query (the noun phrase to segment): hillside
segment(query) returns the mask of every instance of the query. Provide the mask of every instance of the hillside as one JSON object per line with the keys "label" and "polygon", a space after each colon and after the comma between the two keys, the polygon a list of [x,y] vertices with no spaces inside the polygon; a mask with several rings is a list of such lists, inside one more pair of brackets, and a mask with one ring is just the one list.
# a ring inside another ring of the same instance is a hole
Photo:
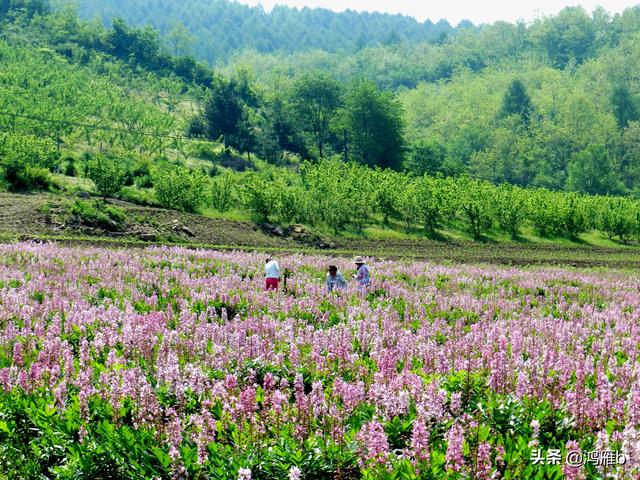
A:
{"label": "hillside", "polygon": [[[457,65],[445,79],[421,81],[414,88],[385,86],[366,76],[342,82],[338,71],[272,71],[270,75],[241,66],[217,73],[188,57],[174,57],[163,48],[157,31],[131,26],[119,20],[109,27],[81,20],[71,10],[51,11],[43,4],[25,4],[3,12],[0,48],[2,109],[0,113],[0,189],[13,192],[44,191],[60,196],[88,195],[229,220],[278,225],[281,230],[298,223],[315,232],[343,238],[501,242],[526,241],[557,244],[630,245],[640,242],[640,203],[636,198],[640,176],[640,109],[637,103],[640,81],[633,73],[640,65],[638,8],[615,17],[590,16],[580,9],[566,9],[559,15],[527,27],[499,24],[457,35],[444,45],[377,47],[354,54],[354,62],[369,52],[384,73],[412,76],[411,67],[421,72],[420,58]],[[121,212],[81,202],[70,209],[108,223],[120,221]],[[299,57],[317,61],[317,51],[290,57],[266,56],[268,62],[283,58],[282,68]],[[474,66],[460,67],[484,46],[485,60]],[[424,57],[395,61],[424,47]],[[170,234],[163,226],[157,236]]]}
{"label": "hillside", "polygon": [[342,51],[353,52],[367,46],[404,42],[413,43],[437,40],[455,31],[446,21],[420,23],[411,17],[376,13],[360,13],[352,11],[337,13],[325,9],[293,8],[278,6],[268,13],[259,7],[250,7],[230,0],[189,0],[178,2],[171,0],[108,0],[104,1],[82,0],[79,4],[79,13],[86,18],[98,18],[108,26],[114,18],[120,17],[135,25],[152,25],[164,35],[168,44],[183,54],[190,53],[212,64],[225,60],[237,51],[252,49],[266,53],[277,51],[290,52],[317,49],[330,52]]}

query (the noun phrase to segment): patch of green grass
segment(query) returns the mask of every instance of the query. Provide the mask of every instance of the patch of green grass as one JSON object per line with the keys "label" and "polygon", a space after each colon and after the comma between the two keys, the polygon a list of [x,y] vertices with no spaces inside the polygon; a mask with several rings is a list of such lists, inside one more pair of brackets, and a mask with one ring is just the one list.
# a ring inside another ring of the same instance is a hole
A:
{"label": "patch of green grass", "polygon": [[124,222],[126,217],[125,211],[113,205],[108,204],[102,201],[92,201],[76,200],[74,204],[71,206],[70,213],[80,218],[84,223],[109,229],[120,228]]}
{"label": "patch of green grass", "polygon": [[124,201],[138,205],[155,207],[159,206],[158,202],[156,201],[153,189],[143,189],[133,186],[123,187],[118,196],[118,198]]}
{"label": "patch of green grass", "polygon": [[62,190],[73,192],[84,191],[94,191],[94,184],[88,179],[80,176],[72,177],[60,174],[51,174],[51,177]]}
{"label": "patch of green grass", "polygon": [[204,207],[199,210],[199,213],[203,216],[210,218],[223,219],[235,221],[251,222],[251,217],[249,213],[243,210],[239,209],[232,209],[228,211],[223,213],[219,212],[211,207]]}

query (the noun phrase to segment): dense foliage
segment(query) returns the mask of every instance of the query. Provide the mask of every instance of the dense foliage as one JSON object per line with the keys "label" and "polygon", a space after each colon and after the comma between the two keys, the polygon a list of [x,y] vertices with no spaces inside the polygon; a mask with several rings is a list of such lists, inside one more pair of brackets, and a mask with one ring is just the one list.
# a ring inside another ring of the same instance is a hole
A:
{"label": "dense foliage", "polygon": [[445,21],[421,23],[410,17],[376,13],[360,13],[353,11],[337,13],[324,9],[298,9],[277,5],[268,14],[260,7],[250,7],[234,1],[224,0],[190,0],[179,2],[168,0],[156,0],[152,2],[145,0],[81,0],[79,11],[86,18],[98,17],[106,24],[120,17],[135,25],[152,25],[166,35],[168,40],[175,37],[177,24],[189,32],[192,46],[191,51],[199,58],[215,63],[241,49],[254,49],[261,52],[285,51],[290,52],[316,48],[328,51],[355,51],[367,46],[405,42],[436,41],[455,30]]}
{"label": "dense foliage", "polygon": [[[263,293],[262,255],[167,248],[122,251],[21,244],[0,246],[0,359],[0,478],[255,479],[367,479],[544,478],[595,479],[612,474],[625,479],[637,478],[639,463],[640,394],[636,377],[639,299],[637,277],[621,272],[462,266],[446,267],[422,263],[370,262],[374,282],[367,293],[350,284],[346,291],[327,295],[323,280],[327,264],[337,264],[345,274],[352,268],[348,260],[294,255],[279,259],[291,272],[288,291]],[[627,461],[598,466],[587,457],[587,451],[617,451]],[[534,464],[537,449],[543,457],[552,449],[559,450],[560,464]],[[563,460],[568,451],[583,451],[585,468],[570,466]]]}
{"label": "dense foliage", "polygon": [[[79,20],[69,9],[47,14],[47,1],[13,5],[6,15],[1,44],[3,68],[0,121],[6,131],[49,136],[59,148],[75,149],[78,144],[135,151],[151,159],[168,156],[188,161],[198,158],[210,159],[216,143],[279,165],[288,164],[292,153],[302,159],[329,157],[336,154],[347,160],[422,174],[453,176],[464,174],[494,182],[605,195],[636,194],[640,177],[640,116],[636,98],[640,85],[632,73],[640,58],[637,8],[611,18],[598,9],[591,16],[576,8],[526,26],[497,23],[475,31],[461,31],[442,44],[381,46],[352,54],[299,53],[291,57],[250,57],[252,68],[241,67],[244,57],[239,57],[224,78],[195,63],[188,74],[178,64],[191,59],[171,56],[158,33],[149,27],[130,27],[118,19],[109,28]],[[380,74],[404,75],[405,69],[417,67],[407,74],[408,83],[385,80]],[[182,137],[185,133],[212,142],[206,149]],[[180,54],[182,38],[176,30],[171,52]],[[413,73],[444,71],[424,78]],[[390,92],[400,85],[415,87]],[[269,73],[260,69],[264,59]],[[18,118],[4,112],[21,112]],[[471,64],[468,57],[482,59]],[[444,69],[437,62],[450,62]]]}

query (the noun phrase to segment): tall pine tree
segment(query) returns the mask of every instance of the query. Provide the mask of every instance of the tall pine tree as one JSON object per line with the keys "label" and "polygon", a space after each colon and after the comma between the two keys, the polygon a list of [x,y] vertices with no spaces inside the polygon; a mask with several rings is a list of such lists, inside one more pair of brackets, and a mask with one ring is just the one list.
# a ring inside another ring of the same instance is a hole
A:
{"label": "tall pine tree", "polygon": [[525,125],[529,124],[533,110],[533,105],[524,85],[519,79],[514,79],[511,83],[503,99],[502,108],[500,114],[502,118],[513,115],[519,116]]}
{"label": "tall pine tree", "polygon": [[636,121],[640,120],[640,113],[628,87],[622,84],[616,86],[613,91],[610,99],[619,128],[623,129],[628,127],[630,122]]}

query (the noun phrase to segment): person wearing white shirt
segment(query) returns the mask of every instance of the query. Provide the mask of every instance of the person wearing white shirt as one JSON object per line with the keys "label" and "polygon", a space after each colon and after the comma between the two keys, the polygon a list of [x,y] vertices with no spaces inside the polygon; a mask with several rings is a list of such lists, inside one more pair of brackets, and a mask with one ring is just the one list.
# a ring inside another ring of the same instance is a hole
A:
{"label": "person wearing white shirt", "polygon": [[265,262],[265,288],[267,291],[274,290],[278,290],[281,276],[281,273],[279,265],[277,261],[270,258],[267,258]]}

